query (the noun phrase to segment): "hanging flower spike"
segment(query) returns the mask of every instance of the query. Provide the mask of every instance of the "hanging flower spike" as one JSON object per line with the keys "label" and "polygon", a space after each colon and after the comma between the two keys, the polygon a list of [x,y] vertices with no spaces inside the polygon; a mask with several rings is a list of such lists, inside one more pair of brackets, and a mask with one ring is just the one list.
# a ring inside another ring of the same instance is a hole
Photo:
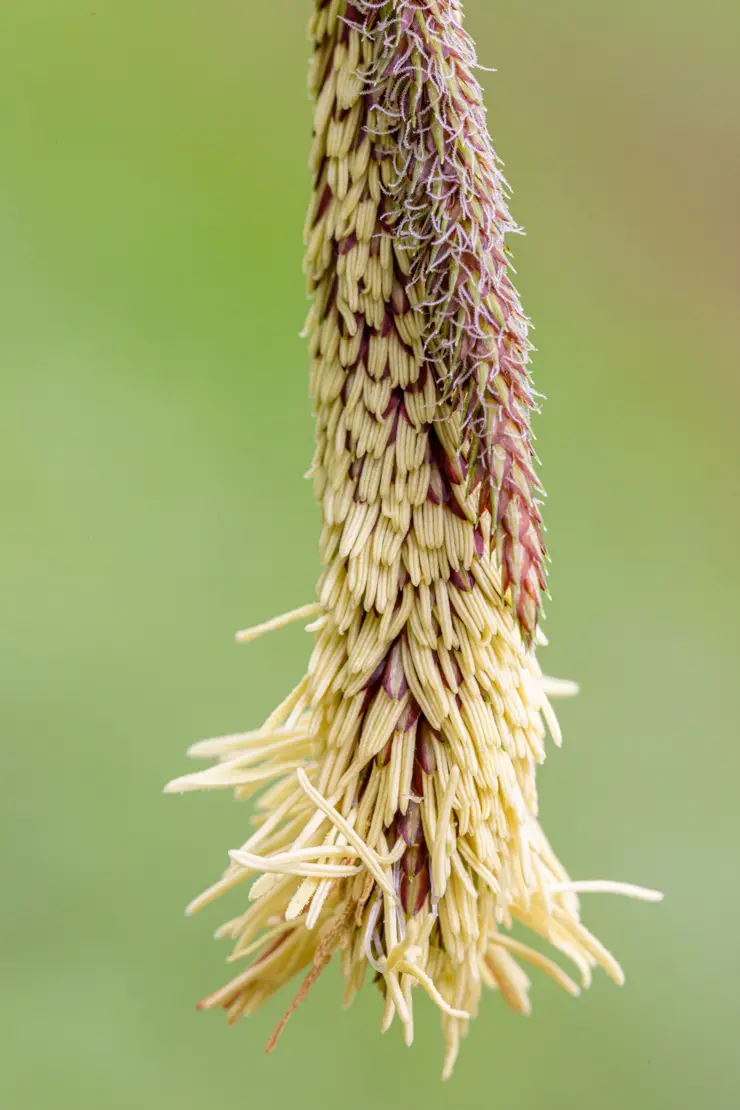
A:
{"label": "hanging flower spike", "polygon": [[337,951],[350,1003],[369,971],[384,999],[383,1031],[398,1017],[407,1043],[413,1041],[413,991],[420,986],[439,1008],[447,1047],[443,1075],[448,1076],[484,985],[498,990],[514,1011],[529,1012],[527,962],[545,972],[573,995],[581,988],[549,957],[509,934],[516,920],[572,961],[585,988],[597,964],[620,984],[620,965],[580,921],[578,893],[599,890],[655,900],[661,895],[631,885],[570,880],[537,824],[536,765],[544,760],[546,726],[558,746],[561,736],[549,699],[575,693],[573,683],[543,677],[535,656],[544,560],[529,423],[534,397],[527,377],[527,325],[508,275],[504,234],[514,230],[504,200],[505,188],[486,129],[473,48],[454,0],[318,0],[311,28],[315,49],[311,83],[316,100],[312,165],[314,193],[306,224],[306,270],[312,304],[307,325],[317,442],[312,474],[322,520],[319,601],[237,635],[242,642],[295,621],[309,621],[315,644],[306,676],[258,730],[200,742],[188,754],[215,758],[214,767],[171,782],[169,792],[230,787],[239,799],[256,798],[252,835],[235,851],[222,877],[191,904],[190,913],[252,878],[246,910],[217,931],[236,943],[230,959],[247,965],[199,1006],[225,1009],[231,1023],[252,1012],[300,972],[305,978],[267,1048]]}

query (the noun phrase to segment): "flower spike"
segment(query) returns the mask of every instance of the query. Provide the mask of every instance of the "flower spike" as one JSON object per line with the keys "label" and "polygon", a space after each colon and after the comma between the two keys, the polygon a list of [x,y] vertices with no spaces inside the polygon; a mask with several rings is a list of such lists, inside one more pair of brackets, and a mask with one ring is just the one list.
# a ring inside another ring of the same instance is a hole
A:
{"label": "flower spike", "polygon": [[536,656],[545,562],[530,423],[536,397],[528,376],[528,325],[511,280],[506,236],[516,230],[506,207],[507,189],[488,134],[473,49],[457,0],[317,0],[312,24],[315,112],[312,154],[313,196],[306,223],[305,271],[312,303],[307,324],[317,444],[310,474],[320,509],[322,571],[315,602],[237,634],[244,643],[296,621],[307,622],[314,644],[306,675],[258,729],[200,742],[188,754],[215,759],[214,766],[173,780],[169,792],[231,788],[238,799],[255,798],[251,835],[231,852],[225,874],[189,906],[188,913],[249,882],[243,910],[216,933],[235,942],[231,960],[249,962],[225,986],[201,1000],[200,1009],[224,1008],[230,1023],[254,1011],[298,974],[304,979],[268,1044],[268,1051],[333,955],[339,955],[348,1005],[369,974],[383,998],[382,1030],[398,1019],[407,1044],[413,1040],[414,992],[420,987],[439,1009],[446,1045],[443,1076],[449,1076],[484,987],[496,989],[514,1012],[529,1013],[529,981],[521,965],[531,963],[575,996],[581,989],[553,959],[509,934],[516,920],[574,964],[586,988],[597,965],[619,984],[624,975],[611,954],[580,922],[579,893],[610,892],[656,901],[657,893],[622,883],[570,880],[538,824],[535,770],[545,757],[546,730],[558,746],[562,739],[550,699],[577,693],[574,683],[543,676]]}

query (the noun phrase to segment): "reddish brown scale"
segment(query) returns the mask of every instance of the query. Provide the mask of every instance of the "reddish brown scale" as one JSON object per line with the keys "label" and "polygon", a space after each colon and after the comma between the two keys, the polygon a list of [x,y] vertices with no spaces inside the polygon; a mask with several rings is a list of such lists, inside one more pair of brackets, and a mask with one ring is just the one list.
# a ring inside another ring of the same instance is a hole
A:
{"label": "reddish brown scale", "polygon": [[428,867],[425,859],[418,874],[413,876],[402,873],[399,891],[402,906],[405,913],[412,916],[420,912],[429,894],[431,885]]}
{"label": "reddish brown scale", "polygon": [[357,798],[358,804],[361,802],[370,781],[372,769],[372,760],[360,771],[357,793]]}
{"label": "reddish brown scale", "polygon": [[417,702],[412,698],[409,705],[402,712],[396,726],[396,731],[401,732],[407,732],[415,726],[421,714],[421,710]]}
{"label": "reddish brown scale", "polygon": [[440,658],[438,654],[434,652],[435,661],[445,687],[456,693],[463,681],[463,673],[457,658],[453,655],[445,653],[443,658]]}
{"label": "reddish brown scale", "polygon": [[421,800],[424,796],[424,774],[423,769],[419,761],[415,759],[413,768],[411,784],[411,795],[415,798]]}
{"label": "reddish brown scale", "polygon": [[424,845],[414,848],[407,848],[400,861],[401,875],[411,879],[417,875],[426,860],[426,856],[422,852]]}
{"label": "reddish brown scale", "polygon": [[423,392],[426,387],[428,376],[428,368],[426,363],[424,363],[421,368],[417,380],[406,387],[406,393],[413,395]]}
{"label": "reddish brown scale", "polygon": [[394,414],[398,408],[400,403],[400,394],[398,390],[394,390],[386,408],[382,414],[382,418],[384,421],[389,419]]}
{"label": "reddish brown scale", "polygon": [[475,580],[471,573],[466,571],[451,570],[450,579],[454,586],[462,592],[468,592],[474,588]]}
{"label": "reddish brown scale", "polygon": [[424,725],[419,729],[416,742],[415,757],[415,761],[422,769],[424,773],[428,775],[434,773],[436,766],[436,757],[429,726],[424,721]]}
{"label": "reddish brown scale", "polygon": [[403,873],[400,880],[399,892],[401,904],[404,914],[411,915],[411,908],[415,902],[415,896],[413,880],[405,873]]}
{"label": "reddish brown scale", "polygon": [[393,421],[390,434],[387,442],[389,446],[393,446],[397,442],[398,426],[401,413],[401,407],[397,404],[395,407],[395,411],[393,415]]}
{"label": "reddish brown scale", "polygon": [[425,840],[422,838],[420,844],[412,848],[407,848],[401,862],[402,868],[410,878],[414,878],[421,873],[429,858],[428,848]]}
{"label": "reddish brown scale", "polygon": [[421,911],[430,893],[431,887],[431,879],[428,867],[424,866],[415,881],[415,894],[412,912],[415,915]]}
{"label": "reddish brown scale", "polygon": [[398,832],[403,838],[408,847],[417,847],[422,841],[423,837],[421,813],[418,803],[410,801],[405,814],[399,814],[396,819]]}
{"label": "reddish brown scale", "polygon": [[315,218],[313,224],[314,228],[319,223],[327,211],[333,195],[330,186],[326,184],[321,195]]}
{"label": "reddish brown scale", "polygon": [[408,685],[403,668],[401,642],[397,639],[387,657],[387,662],[383,674],[383,687],[387,696],[393,700],[399,701],[408,693]]}
{"label": "reddish brown scale", "polygon": [[357,327],[361,334],[359,348],[357,358],[350,368],[356,368],[360,366],[366,369],[368,364],[370,344],[370,338],[375,334],[375,330],[369,327],[362,316],[358,314]]}
{"label": "reddish brown scale", "polygon": [[430,480],[427,495],[427,499],[433,504],[438,505],[443,503],[450,498],[449,492],[436,465],[432,465],[430,472]]}
{"label": "reddish brown scale", "polygon": [[402,283],[395,281],[392,292],[389,307],[394,314],[401,316],[406,314],[410,309],[410,304],[405,287]]}
{"label": "reddish brown scale", "polygon": [[379,683],[377,684],[367,685],[362,692],[362,699],[360,707],[361,714],[364,714],[367,710],[375,697],[380,687]]}
{"label": "reddish brown scale", "polygon": [[365,684],[364,689],[371,688],[377,686],[380,682],[387,664],[387,654],[377,666],[372,673],[372,674]]}
{"label": "reddish brown scale", "polygon": [[338,281],[335,277],[331,284],[324,309],[325,314],[329,313],[334,306],[336,300],[338,288]]}
{"label": "reddish brown scale", "polygon": [[436,454],[437,459],[441,470],[448,483],[452,486],[462,486],[466,475],[463,461],[458,458],[453,461],[445,452],[440,449]]}
{"label": "reddish brown scale", "polygon": [[403,566],[399,567],[398,586],[398,590],[401,591],[408,585],[411,580],[407,569]]}
{"label": "reddish brown scale", "polygon": [[387,766],[391,760],[394,741],[394,737],[391,737],[383,749],[376,758],[377,765],[381,767]]}
{"label": "reddish brown scale", "polygon": [[364,686],[362,691],[361,712],[364,714],[380,689],[386,664],[385,658]]}
{"label": "reddish brown scale", "polygon": [[346,405],[348,399],[352,389],[353,383],[355,379],[355,374],[353,371],[349,371],[345,376],[341,394],[343,402]]}

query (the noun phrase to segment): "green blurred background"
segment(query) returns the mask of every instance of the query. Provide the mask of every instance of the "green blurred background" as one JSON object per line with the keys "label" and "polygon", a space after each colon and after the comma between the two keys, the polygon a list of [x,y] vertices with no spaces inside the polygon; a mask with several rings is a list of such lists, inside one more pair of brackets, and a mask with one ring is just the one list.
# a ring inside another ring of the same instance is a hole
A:
{"label": "green blurred background", "polygon": [[210,934],[240,898],[186,922],[181,907],[223,868],[226,850],[243,840],[247,812],[224,795],[161,797],[164,780],[185,770],[184,747],[200,737],[256,725],[303,671],[310,641],[296,628],[236,649],[233,630],[310,600],[317,572],[317,513],[303,475],[312,451],[305,348],[298,335],[306,308],[300,267],[310,110],[305,93],[307,0],[3,0],[0,4],[0,456],[4,533],[0,551],[3,877],[0,1105],[5,1110],[123,1110],[265,1105],[335,1110],[447,1105],[566,1109],[737,1107],[740,1096],[738,1053],[738,605],[740,144],[738,140],[740,7],[718,0],[468,2],[467,15],[483,61],[492,133],[515,191],[512,210],[529,235],[514,244],[524,304],[537,326],[536,386],[549,398],[537,426],[553,563],[546,668],[581,680],[583,694],[561,712],[567,742],[540,773],[544,825],[573,876],[630,879],[667,890],[662,907],[590,898],[583,915],[626,966],[627,984],[620,992],[601,976],[578,1003],[535,974],[531,1019],[511,1017],[495,994],[486,996],[449,1087],[440,1085],[441,1041],[436,1013],[420,999],[417,1044],[405,1050],[397,1030],[379,1038],[380,998],[369,989],[344,1017],[333,966],[267,1061],[262,1048],[288,998],[230,1031],[220,1015],[197,1016],[194,1001],[223,981],[226,950]]}

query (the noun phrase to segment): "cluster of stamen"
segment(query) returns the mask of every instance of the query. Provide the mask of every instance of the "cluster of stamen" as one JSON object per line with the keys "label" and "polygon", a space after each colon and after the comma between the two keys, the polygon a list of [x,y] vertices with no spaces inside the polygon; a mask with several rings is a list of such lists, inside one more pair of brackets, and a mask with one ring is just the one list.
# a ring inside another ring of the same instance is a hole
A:
{"label": "cluster of stamen", "polygon": [[[526,323],[506,271],[504,234],[512,229],[472,67],[475,56],[454,0],[318,1],[312,26],[316,109],[312,158],[314,194],[306,225],[306,270],[312,302],[308,323],[317,448],[311,472],[322,518],[320,549],[323,566],[316,603],[242,634],[244,640],[293,620],[307,620],[315,642],[307,674],[259,730],[198,743],[190,754],[216,758],[213,768],[174,781],[172,791],[231,787],[242,800],[257,794],[253,834],[232,856],[224,876],[191,905],[194,910],[252,877],[248,908],[218,931],[236,942],[232,959],[253,961],[201,1005],[225,1007],[232,1022],[253,1010],[301,970],[308,972],[287,1017],[337,949],[350,1002],[370,968],[384,997],[384,1029],[398,1016],[409,1042],[413,1036],[412,990],[420,985],[440,1008],[447,1047],[445,1074],[449,1073],[484,984],[499,990],[514,1010],[528,1012],[528,981],[518,960],[531,961],[575,995],[579,988],[552,959],[509,935],[514,920],[521,922],[572,960],[586,986],[597,963],[621,982],[618,964],[580,921],[577,893],[538,825],[535,767],[544,760],[546,728],[561,743],[550,697],[575,692],[572,684],[543,677],[534,653],[543,557],[530,457]],[[647,897],[650,893],[611,884],[586,884],[585,889],[616,889]]]}

